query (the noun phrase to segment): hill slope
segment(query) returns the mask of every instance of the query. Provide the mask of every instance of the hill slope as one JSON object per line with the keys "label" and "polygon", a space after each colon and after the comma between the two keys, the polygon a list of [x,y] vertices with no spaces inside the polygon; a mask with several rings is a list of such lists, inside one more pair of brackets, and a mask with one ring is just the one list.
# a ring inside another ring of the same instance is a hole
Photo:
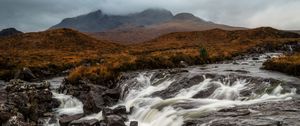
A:
{"label": "hill slope", "polygon": [[247,30],[240,30],[230,31],[218,29],[209,30],[205,31],[183,32],[172,33],[164,35],[150,41],[133,45],[133,50],[141,50],[151,52],[159,51],[161,52],[170,50],[175,51],[173,50],[193,49],[197,49],[193,51],[197,54],[199,47],[204,47],[209,49],[213,55],[221,55],[219,54],[226,55],[231,54],[234,52],[246,51],[251,48],[255,46],[261,44],[270,43],[273,45],[279,44],[286,39],[295,38],[299,38],[300,35],[295,33],[282,31],[275,29],[267,27],[258,28]]}
{"label": "hill slope", "polygon": [[[193,65],[217,62],[234,58],[234,57],[253,53],[264,53],[268,51],[280,50],[285,44],[300,41],[300,35],[294,33],[282,31],[266,27],[256,29],[231,31],[216,29],[204,31],[184,32],[171,33],[146,42],[133,45],[128,45],[121,54],[114,54],[107,58],[103,64],[90,67],[79,67],[77,68],[69,74],[69,80],[75,81],[82,79],[88,79],[95,83],[98,83],[109,80],[115,77],[119,72],[131,70],[148,69],[175,68],[173,67],[184,67],[188,65]],[[96,75],[90,78],[89,75]],[[101,72],[101,71],[105,70],[105,73]]]}
{"label": "hill slope", "polygon": [[14,73],[13,71],[26,67],[31,68],[34,72],[49,71],[45,73],[53,73],[64,70],[73,66],[75,66],[86,59],[98,59],[101,55],[115,52],[122,47],[111,42],[98,40],[76,31],[69,29],[58,29],[56,30],[50,30],[42,32],[20,34],[12,36],[0,38],[0,76],[9,76],[8,78],[12,77]]}

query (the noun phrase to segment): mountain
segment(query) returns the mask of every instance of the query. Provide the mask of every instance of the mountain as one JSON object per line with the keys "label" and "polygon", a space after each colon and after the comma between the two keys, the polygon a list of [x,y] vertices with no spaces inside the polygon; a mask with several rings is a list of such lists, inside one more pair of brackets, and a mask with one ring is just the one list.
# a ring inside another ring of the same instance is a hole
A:
{"label": "mountain", "polygon": [[1,32],[0,30],[0,37],[6,36],[10,36],[18,34],[22,34],[22,32],[17,30],[14,28],[9,28],[5,29],[4,28]]}
{"label": "mountain", "polygon": [[245,28],[235,27],[229,26],[206,21],[193,15],[189,13],[181,13],[174,15],[169,11],[164,9],[148,9],[138,13],[131,14],[125,15],[109,15],[105,14],[100,10],[83,15],[77,17],[64,19],[62,22],[50,28],[50,29],[61,28],[70,28],[78,30],[82,32],[86,32],[92,36],[101,39],[111,40],[116,42],[125,44],[130,43],[137,43],[142,42],[153,39],[161,35],[173,32],[194,31],[200,31],[212,29],[217,28],[228,30],[237,30]]}
{"label": "mountain", "polygon": [[95,11],[88,14],[72,18],[67,18],[63,20],[62,21],[62,22],[52,27],[51,28],[51,29],[58,28],[72,28],[78,30],[82,32],[100,32],[109,30],[122,27],[131,26],[139,27],[141,26],[155,24],[169,20],[172,18],[172,14],[170,11],[159,9],[149,9],[142,12],[133,14],[123,15],[109,15],[105,14],[100,10]]}

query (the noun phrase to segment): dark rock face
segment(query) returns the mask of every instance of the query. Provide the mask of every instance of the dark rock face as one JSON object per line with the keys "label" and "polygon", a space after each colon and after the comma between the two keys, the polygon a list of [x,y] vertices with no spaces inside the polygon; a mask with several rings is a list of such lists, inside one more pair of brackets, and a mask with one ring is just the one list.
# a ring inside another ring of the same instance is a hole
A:
{"label": "dark rock face", "polygon": [[25,121],[31,123],[36,124],[38,120],[38,118],[43,117],[45,112],[51,112],[53,108],[57,108],[58,107],[60,103],[56,100],[52,98],[52,94],[50,91],[50,84],[46,82],[40,83],[30,83],[20,80],[11,80],[6,87],[7,97],[5,101],[1,106],[0,117],[0,123],[2,124],[8,121],[8,123],[19,122]]}
{"label": "dark rock face", "polygon": [[149,9],[142,12],[134,14],[124,15],[126,16],[116,15],[111,15],[103,14],[101,10],[96,11],[88,14],[79,16],[77,17],[64,19],[62,22],[50,28],[71,28],[76,29],[80,31],[87,32],[100,32],[116,28],[123,26],[142,26],[154,24],[170,20],[173,16],[171,12],[167,10],[159,9]]}
{"label": "dark rock face", "polygon": [[77,84],[72,84],[67,81],[69,80],[65,80],[63,84],[60,89],[61,92],[65,92],[70,95],[72,95],[76,97],[81,101],[82,101],[84,105],[83,109],[84,109],[85,114],[90,114],[101,111],[104,107],[109,106],[111,106],[117,103],[119,99],[120,95],[120,89],[116,88],[112,89],[110,89],[107,87],[90,83],[86,81],[81,81]]}
{"label": "dark rock face", "polygon": [[22,34],[22,32],[17,30],[14,28],[9,28],[5,29],[2,29],[4,30],[0,31],[0,37],[9,36],[15,35],[18,34]]}

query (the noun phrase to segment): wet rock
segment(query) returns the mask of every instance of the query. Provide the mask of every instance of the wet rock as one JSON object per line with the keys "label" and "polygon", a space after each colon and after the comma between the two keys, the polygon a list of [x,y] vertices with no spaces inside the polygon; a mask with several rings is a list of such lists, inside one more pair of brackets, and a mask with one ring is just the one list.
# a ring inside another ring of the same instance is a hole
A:
{"label": "wet rock", "polygon": [[184,67],[188,67],[189,65],[184,61],[180,61],[180,66]]}
{"label": "wet rock", "polygon": [[[211,126],[222,126],[226,125],[235,126],[241,126],[245,125],[250,126],[282,126],[280,125],[297,126],[300,122],[300,116],[299,112],[300,99],[296,99],[287,101],[281,101],[269,103],[268,102],[264,103],[250,105],[246,105],[223,109],[213,113],[209,113],[208,115],[192,120],[186,120],[184,126],[210,125]],[[287,110],[289,111],[284,111]]]}
{"label": "wet rock", "polygon": [[11,117],[10,118],[6,123],[3,124],[6,126],[32,126],[32,124],[28,123],[26,123],[24,118],[22,114],[18,113],[17,114]]}
{"label": "wet rock", "polygon": [[85,114],[92,114],[100,111],[107,106],[111,106],[117,103],[120,97],[120,95],[121,91],[117,88],[113,89],[108,89],[110,88],[100,85],[98,85],[90,83],[87,81],[79,81],[79,83],[73,84],[71,83],[67,80],[65,80],[59,90],[61,91],[59,92],[65,92],[70,95],[72,95],[79,99],[83,104],[84,105],[83,107]]}
{"label": "wet rock", "polygon": [[6,103],[5,102],[7,97],[7,93],[5,89],[5,86],[1,86],[0,84],[0,104]]}
{"label": "wet rock", "polygon": [[177,81],[176,81],[170,84],[170,86],[164,90],[156,92],[153,93],[152,96],[158,96],[164,99],[174,97],[181,89],[188,88],[194,85],[198,84],[204,80],[204,77],[199,75],[194,76],[190,78],[189,79],[188,75],[181,75],[181,77],[177,79],[179,80]]}
{"label": "wet rock", "polygon": [[138,122],[136,121],[131,121],[130,124],[130,126],[138,126]]}
{"label": "wet rock", "polygon": [[99,121],[95,119],[90,119],[92,120],[75,120],[70,123],[69,126],[103,126],[99,124],[101,123]]}
{"label": "wet rock", "polygon": [[241,65],[249,65],[249,63],[247,62],[242,62]]}
{"label": "wet rock", "polygon": [[107,126],[126,126],[124,122],[126,121],[120,116],[118,115],[108,115],[110,116],[106,116],[105,119],[107,122]]}
{"label": "wet rock", "polygon": [[120,106],[116,107],[114,110],[113,108],[113,113],[118,114],[127,114],[126,107],[124,106]]}
{"label": "wet rock", "polygon": [[230,118],[226,118],[224,119],[216,120],[211,122],[210,125],[211,126],[225,126],[223,125],[230,126],[240,126],[244,125],[251,126],[281,126],[282,124],[282,122],[277,120],[265,119],[256,118],[250,119],[242,119]]}
{"label": "wet rock", "polygon": [[238,109],[232,108],[229,108],[225,109],[219,110],[217,114],[215,115],[227,117],[232,117],[245,116],[250,114],[251,112],[247,109]]}
{"label": "wet rock", "polygon": [[231,64],[238,65],[239,65],[239,63],[235,61]]}
{"label": "wet rock", "polygon": [[[38,121],[38,118],[43,117],[45,113],[50,112],[55,108],[59,106],[60,103],[55,99],[52,98],[52,94],[49,88],[51,88],[50,87],[49,83],[45,82],[41,83],[30,83],[20,80],[11,80],[6,87],[7,97],[5,102],[2,106],[1,109],[4,111],[1,111],[12,117],[16,116],[19,112],[25,120],[29,120],[27,121],[35,123]],[[8,120],[2,120],[4,122]]]}
{"label": "wet rock", "polygon": [[68,126],[69,123],[75,120],[77,120],[83,117],[85,115],[81,114],[78,114],[70,116],[64,115],[66,116],[59,117],[59,120],[60,126]]}
{"label": "wet rock", "polygon": [[25,67],[24,68],[18,71],[17,72],[15,75],[14,79],[19,79],[27,81],[33,81],[37,79],[37,78],[29,68]]}
{"label": "wet rock", "polygon": [[259,60],[259,58],[257,57],[253,57],[252,60]]}
{"label": "wet rock", "polygon": [[122,117],[123,120],[127,120],[127,115],[128,113],[126,111],[126,107],[124,106],[120,106],[114,109],[107,108],[103,108],[102,112],[102,116],[105,118],[108,116],[113,115],[117,115],[121,117]]}
{"label": "wet rock", "polygon": [[234,71],[240,73],[244,74],[251,73],[249,71],[243,70],[236,70]]}
{"label": "wet rock", "polygon": [[114,113],[112,109],[108,108],[103,108],[102,111],[102,116],[105,117],[111,115],[115,114]]}
{"label": "wet rock", "polygon": [[213,92],[219,87],[213,84],[212,84],[208,86],[206,90],[199,91],[196,95],[193,96],[193,98],[206,98],[213,94]]}
{"label": "wet rock", "polygon": [[103,97],[105,102],[106,102],[108,106],[111,106],[118,102],[118,101],[120,97],[120,92],[121,92],[119,88],[114,88],[116,89],[109,89],[105,90],[102,94],[102,98]]}

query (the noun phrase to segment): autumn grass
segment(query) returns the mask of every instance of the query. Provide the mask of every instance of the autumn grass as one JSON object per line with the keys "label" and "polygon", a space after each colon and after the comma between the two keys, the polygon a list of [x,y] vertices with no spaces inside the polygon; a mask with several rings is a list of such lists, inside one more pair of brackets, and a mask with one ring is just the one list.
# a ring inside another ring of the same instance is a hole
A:
{"label": "autumn grass", "polygon": [[300,76],[300,53],[294,53],[296,54],[281,56],[282,57],[273,58],[269,60],[263,64],[264,66],[263,68],[265,69],[277,71],[289,74],[291,75]]}
{"label": "autumn grass", "polygon": [[277,30],[263,28],[259,30],[231,31],[215,30],[196,32],[172,33],[144,43],[129,45],[120,45],[105,41],[100,41],[73,30],[67,29],[61,29],[35,33],[29,33],[0,39],[0,79],[11,79],[16,71],[24,67],[28,67],[39,77],[49,76],[44,74],[40,71],[48,71],[54,75],[68,69],[72,69],[68,76],[69,82],[77,83],[81,80],[88,80],[93,83],[102,84],[106,84],[113,83],[117,79],[121,72],[136,70],[169,68],[180,67],[184,67],[187,65],[195,65],[213,63],[218,61],[227,60],[239,55],[243,55],[249,53],[256,53],[256,48],[270,48],[275,49],[282,46],[283,44],[296,42],[300,40],[296,34],[283,33]]}
{"label": "autumn grass", "polygon": [[[121,54],[112,54],[106,55],[104,66],[95,66],[98,67],[109,67],[109,70],[114,72],[114,75],[119,75],[119,73],[133,70],[154,69],[184,67],[185,65],[195,65],[211,63],[231,59],[236,56],[251,53],[262,53],[260,49],[267,51],[277,50],[285,44],[299,42],[300,40],[296,34],[283,33],[283,32],[268,28],[263,28],[261,29],[256,29],[247,31],[234,31],[214,30],[202,32],[170,33],[172,34],[165,35],[148,42],[128,46]],[[201,54],[201,49],[205,49],[208,56],[204,57]],[[102,80],[108,80],[99,76],[95,78]],[[84,69],[95,69],[93,65],[92,67],[87,67]],[[74,76],[68,76],[69,80],[73,80]],[[71,74],[79,71],[73,70]],[[78,79],[83,77],[74,77]],[[85,72],[93,72],[89,70]]]}

